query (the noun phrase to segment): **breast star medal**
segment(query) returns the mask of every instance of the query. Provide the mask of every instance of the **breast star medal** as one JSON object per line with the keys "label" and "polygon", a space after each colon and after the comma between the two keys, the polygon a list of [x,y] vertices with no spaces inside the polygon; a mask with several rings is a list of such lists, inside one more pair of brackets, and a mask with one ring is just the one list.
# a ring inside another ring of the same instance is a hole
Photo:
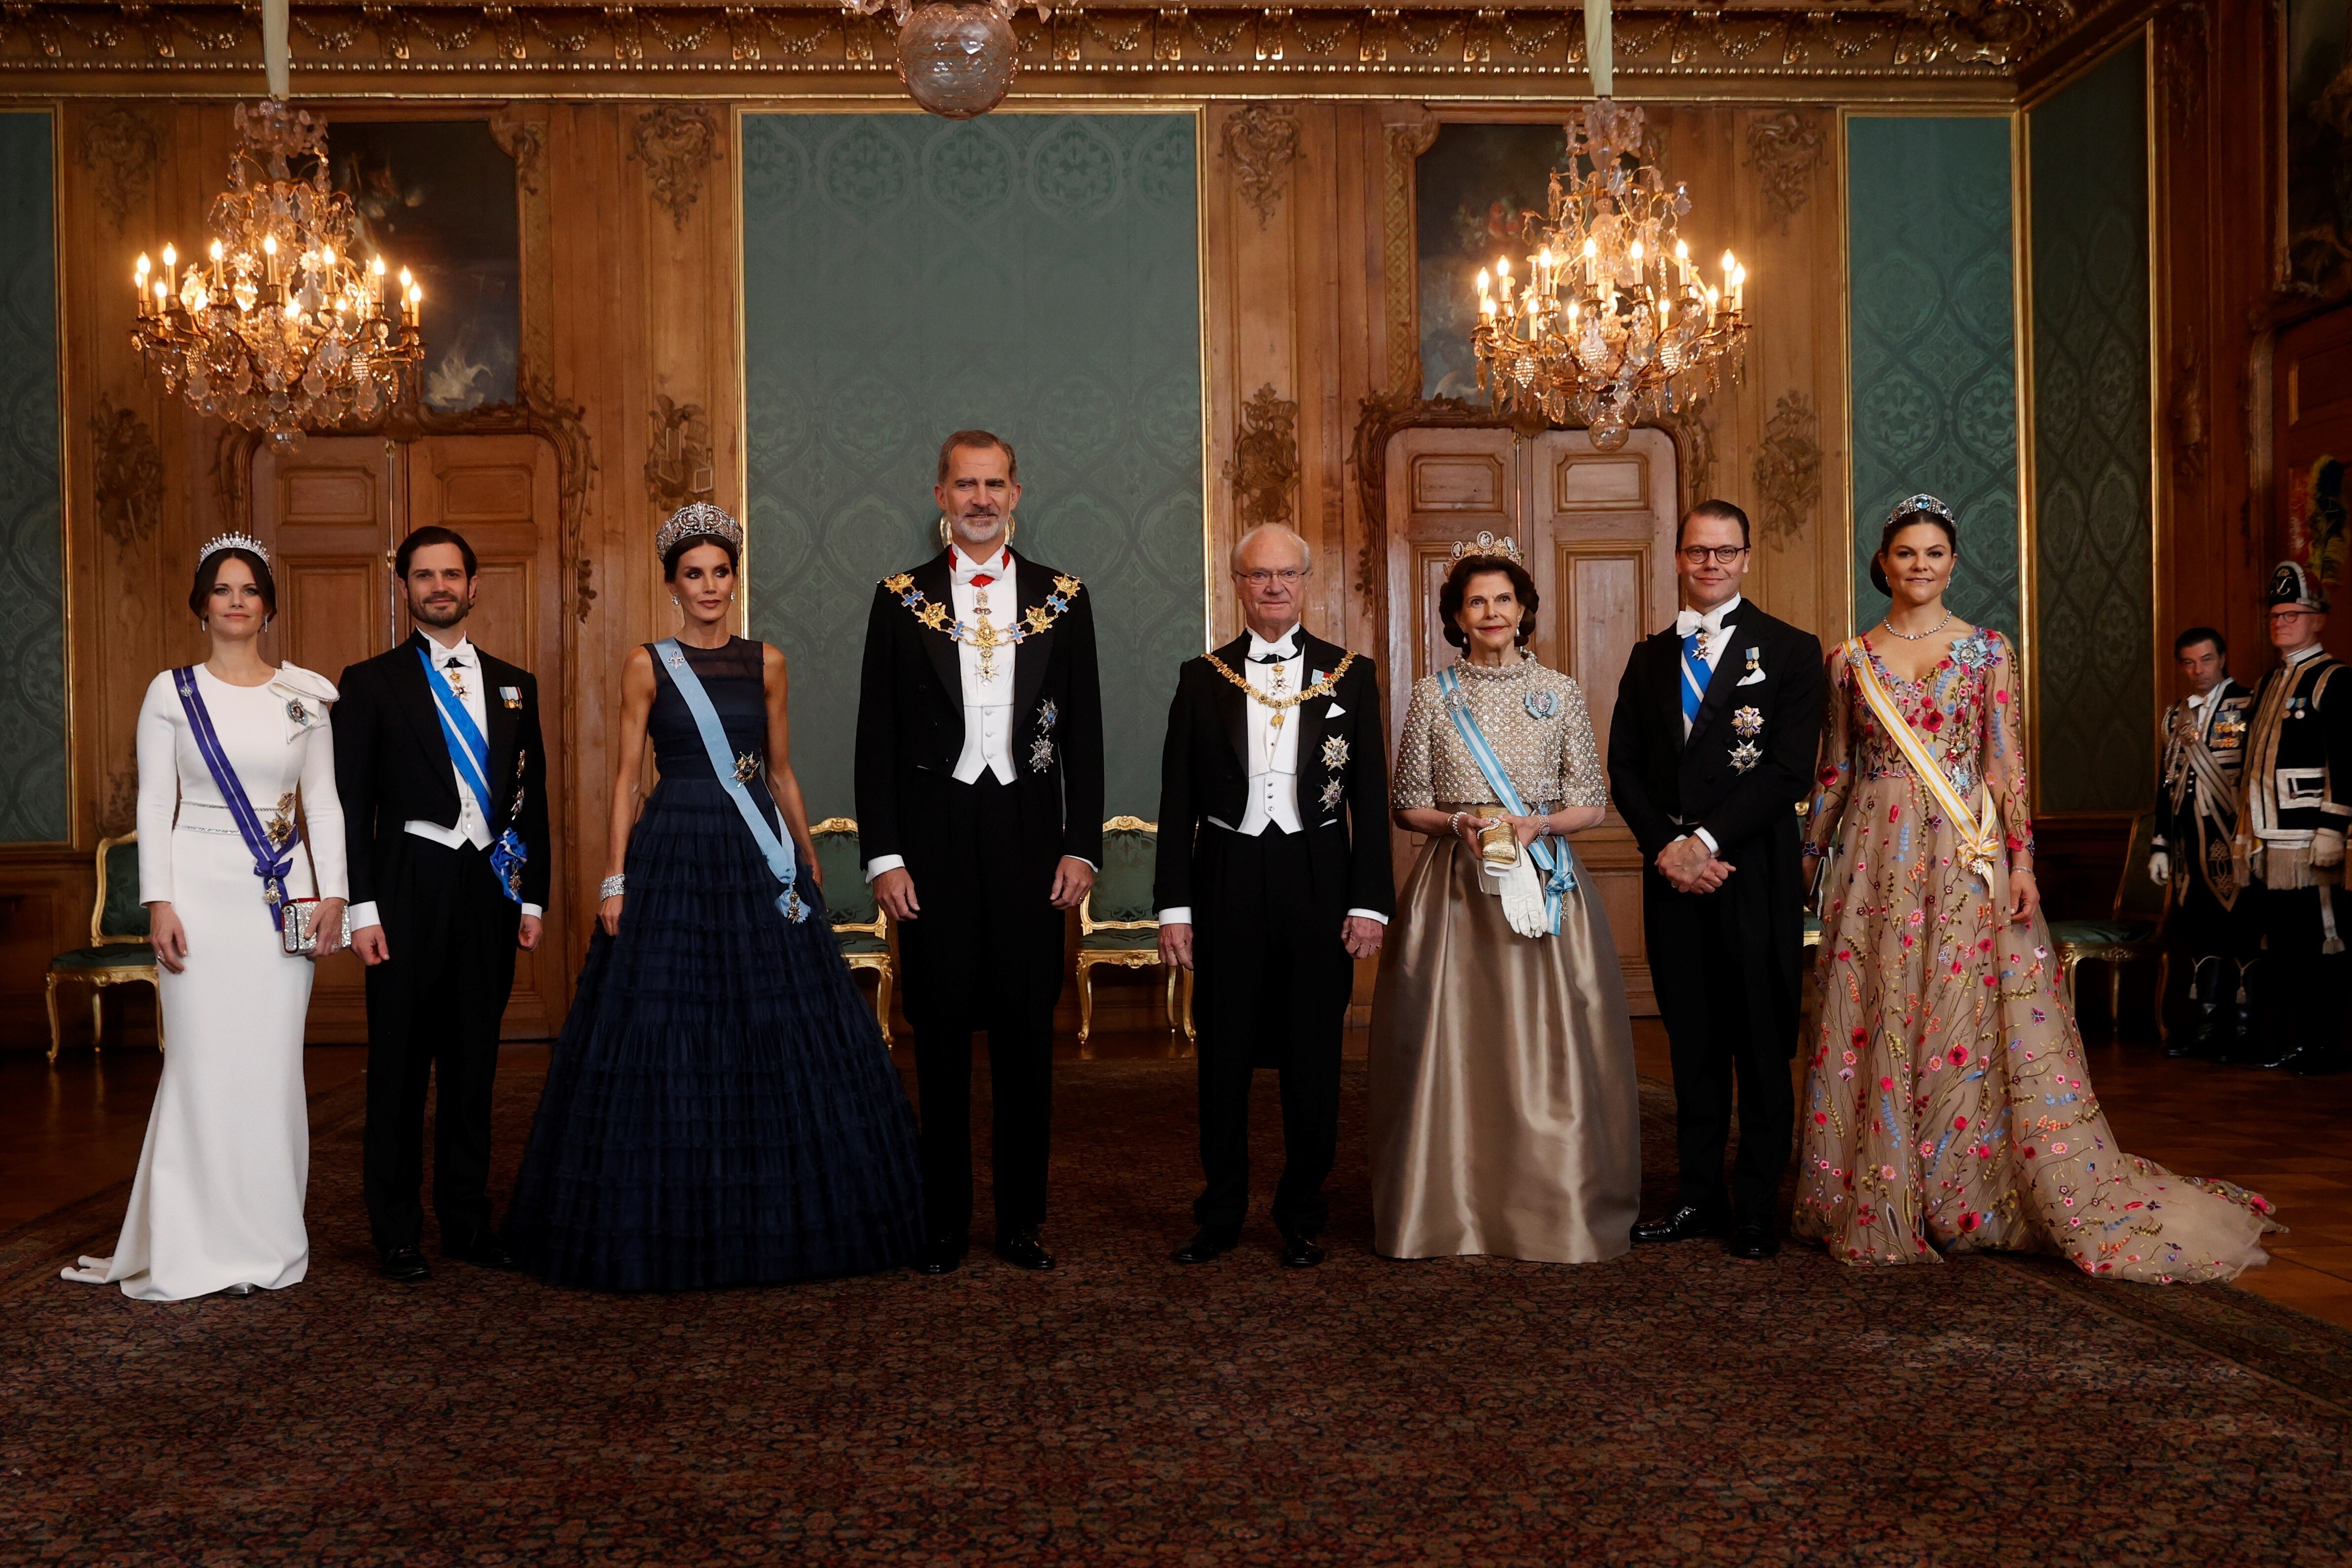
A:
{"label": "breast star medal", "polygon": [[1346,737],[1341,736],[1329,736],[1323,742],[1321,756],[1326,769],[1337,770],[1345,767],[1349,758],[1349,748]]}
{"label": "breast star medal", "polygon": [[1053,764],[1054,751],[1052,739],[1041,735],[1034,740],[1029,763],[1033,771],[1042,773],[1050,770]]}
{"label": "breast star medal", "polygon": [[1731,721],[1735,733],[1744,738],[1751,738],[1759,734],[1763,725],[1763,718],[1759,709],[1752,705],[1738,708],[1734,713]]}
{"label": "breast star medal", "polygon": [[1753,768],[1760,760],[1760,749],[1752,742],[1743,741],[1730,749],[1728,761],[1735,771],[1744,773]]}
{"label": "breast star medal", "polygon": [[1336,810],[1344,796],[1345,787],[1343,779],[1335,775],[1328,779],[1319,796],[1321,807],[1327,811]]}
{"label": "breast star medal", "polygon": [[1558,710],[1557,694],[1547,689],[1528,692],[1523,698],[1523,706],[1531,718],[1540,722],[1552,717]]}
{"label": "breast star medal", "polygon": [[758,779],[762,771],[763,758],[757,753],[742,753],[736,758],[733,770],[734,776],[739,782],[748,784]]}

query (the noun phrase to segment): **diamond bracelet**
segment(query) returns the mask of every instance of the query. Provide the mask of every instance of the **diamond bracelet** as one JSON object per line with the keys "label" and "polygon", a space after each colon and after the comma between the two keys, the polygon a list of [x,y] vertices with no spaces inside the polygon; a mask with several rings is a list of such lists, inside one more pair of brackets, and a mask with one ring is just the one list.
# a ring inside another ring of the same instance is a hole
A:
{"label": "diamond bracelet", "polygon": [[625,873],[604,877],[600,884],[600,900],[624,896],[625,881]]}

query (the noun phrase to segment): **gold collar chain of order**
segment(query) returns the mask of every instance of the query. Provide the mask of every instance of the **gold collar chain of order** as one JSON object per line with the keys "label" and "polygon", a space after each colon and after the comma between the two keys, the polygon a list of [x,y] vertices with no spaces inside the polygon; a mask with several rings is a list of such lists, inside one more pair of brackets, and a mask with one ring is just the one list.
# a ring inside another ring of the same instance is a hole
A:
{"label": "gold collar chain of order", "polygon": [[1288,696],[1273,697],[1260,691],[1244,676],[1224,664],[1214,653],[1203,654],[1210,664],[1252,700],[1274,711],[1269,724],[1277,730],[1284,723],[1287,710],[1330,693],[1358,656],[1352,652],[1346,652],[1337,667],[1320,680]]}
{"label": "gold collar chain of order", "polygon": [[958,643],[970,644],[981,652],[984,662],[992,664],[995,649],[1020,643],[1031,636],[1045,632],[1068,610],[1083,585],[1080,579],[1058,573],[1054,579],[1054,590],[1042,603],[1023,612],[1019,622],[1008,629],[1000,629],[992,622],[982,618],[976,624],[951,617],[947,606],[928,601],[926,594],[913,586],[912,574],[902,573],[882,580],[882,588],[898,598],[926,629],[942,632]]}

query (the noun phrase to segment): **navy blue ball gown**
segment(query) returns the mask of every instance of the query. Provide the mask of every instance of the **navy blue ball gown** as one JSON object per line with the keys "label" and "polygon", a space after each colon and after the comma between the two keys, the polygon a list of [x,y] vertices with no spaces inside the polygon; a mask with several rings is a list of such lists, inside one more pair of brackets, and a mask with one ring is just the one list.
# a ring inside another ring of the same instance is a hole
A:
{"label": "navy blue ball gown", "polygon": [[[798,886],[812,913],[794,925],[776,906],[779,884],[713,768],[691,715],[656,656],[656,695],[647,723],[660,776],[629,841],[625,902],[616,938],[596,930],[549,1071],[508,1218],[508,1244],[524,1267],[551,1282],[619,1291],[779,1282],[877,1270],[909,1262],[919,1245],[921,1207],[915,1121],[872,1014],[836,949],[817,889],[803,866]],[[737,637],[719,650],[684,648],[738,756],[763,754],[766,725],[760,643]],[[774,825],[778,818],[762,779],[752,790]]]}

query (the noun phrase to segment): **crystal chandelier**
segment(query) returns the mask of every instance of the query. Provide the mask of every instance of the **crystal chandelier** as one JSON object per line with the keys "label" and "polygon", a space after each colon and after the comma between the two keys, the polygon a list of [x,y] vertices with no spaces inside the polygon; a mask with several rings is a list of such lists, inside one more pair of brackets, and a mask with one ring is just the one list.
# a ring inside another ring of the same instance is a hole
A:
{"label": "crystal chandelier", "polygon": [[1528,214],[1524,238],[1538,246],[1517,277],[1507,256],[1476,276],[1479,318],[1473,335],[1480,383],[1497,407],[1530,423],[1585,426],[1596,450],[1622,449],[1633,424],[1692,411],[1716,389],[1719,374],[1738,375],[1748,327],[1742,312],[1745,270],[1727,250],[1720,286],[1706,285],[1675,226],[1691,206],[1684,185],[1668,186],[1657,168],[1639,161],[1644,129],[1643,110],[1601,99],[1570,114],[1568,152],[1550,176],[1547,219]]}
{"label": "crystal chandelier", "polygon": [[267,434],[279,446],[292,445],[305,430],[370,418],[395,400],[425,350],[420,328],[422,290],[404,267],[394,284],[381,256],[362,264],[355,253],[356,224],[351,199],[330,184],[323,123],[275,97],[233,114],[240,144],[232,158],[226,189],[213,202],[208,264],[191,258],[184,269],[174,246],[163,246],[160,273],[142,253],[134,272],[139,302],[131,344],[168,392],[178,391],[198,413]]}
{"label": "crystal chandelier", "polygon": [[[845,0],[845,12],[877,17],[887,12],[900,27],[894,56],[897,72],[911,99],[929,112],[954,120],[989,112],[1003,99],[1019,69],[1018,41],[1010,22],[1024,0]],[[1044,0],[1034,0],[1040,23],[1049,19],[1052,6]]]}

